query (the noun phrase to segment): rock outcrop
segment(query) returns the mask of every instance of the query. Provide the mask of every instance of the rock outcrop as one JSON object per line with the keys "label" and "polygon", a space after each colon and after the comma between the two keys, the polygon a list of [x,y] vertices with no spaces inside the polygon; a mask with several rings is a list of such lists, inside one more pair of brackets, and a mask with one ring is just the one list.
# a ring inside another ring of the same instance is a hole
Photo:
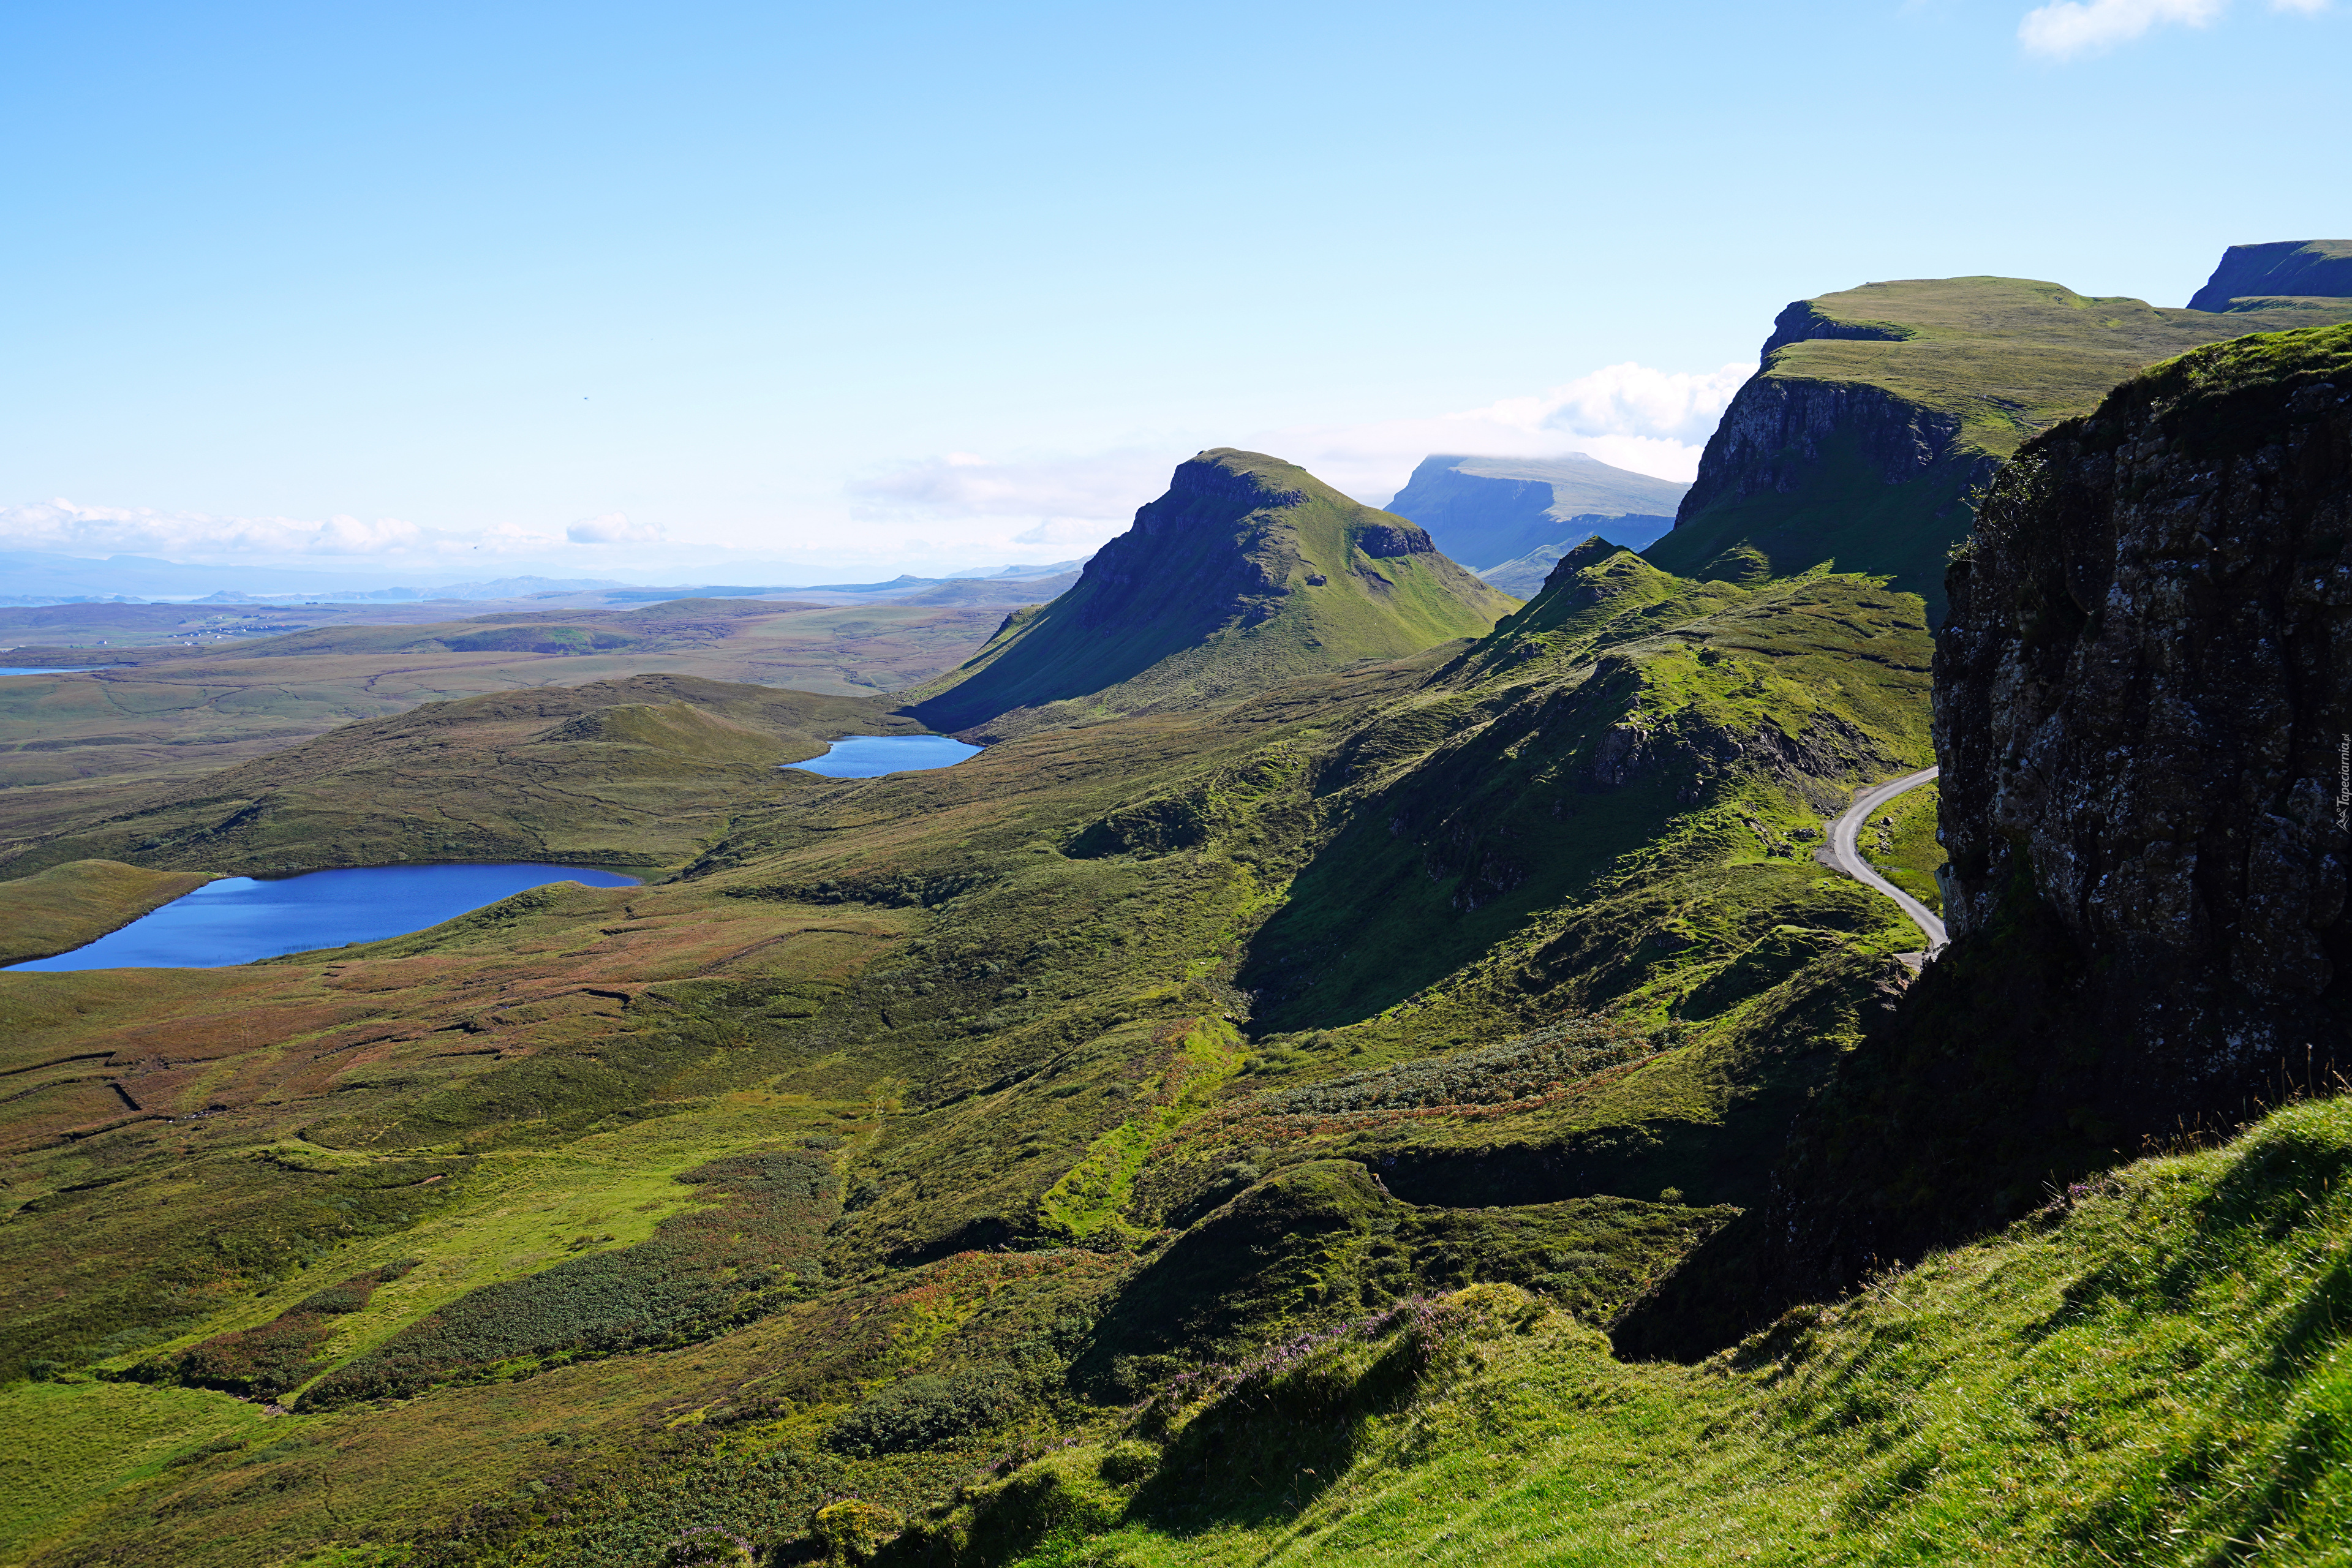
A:
{"label": "rock outcrop", "polygon": [[2182,1110],[2219,1110],[2263,1088],[2283,1053],[2333,1052],[2352,1040],[2352,926],[2344,921],[2348,850],[2345,759],[2352,710],[2352,328],[2253,337],[2191,354],[2118,390],[2090,417],[2063,426],[2023,449],[1981,511],[1973,551],[1950,572],[1951,617],[1939,637],[1936,672],[1948,917],[1957,938],[1994,929],[2021,898],[2045,903],[2093,972],[2082,1005],[2128,1047],[2108,1101],[2136,1125]]}
{"label": "rock outcrop", "polygon": [[1816,1100],[1773,1176],[1773,1200],[1737,1223],[1628,1320],[1619,1343],[1635,1353],[1705,1353],[1796,1301],[1836,1295],[1867,1273],[2020,1216],[2158,1140],[2224,1130],[2294,1093],[2327,1088],[2352,1066],[2352,921],[2346,911],[2352,807],[2352,326],[2247,337],[2189,353],[2116,389],[2093,412],[2026,444],[1985,500],[1972,548],[1949,570],[1950,617],[1939,634],[1935,670],[1946,908],[1955,942]]}

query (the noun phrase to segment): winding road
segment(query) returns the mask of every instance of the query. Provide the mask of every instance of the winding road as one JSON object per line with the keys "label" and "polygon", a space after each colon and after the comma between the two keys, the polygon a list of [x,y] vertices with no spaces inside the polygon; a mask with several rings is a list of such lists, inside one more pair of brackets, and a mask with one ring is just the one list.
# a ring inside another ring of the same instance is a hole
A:
{"label": "winding road", "polygon": [[1857,846],[1857,834],[1868,818],[1902,795],[1938,778],[1939,768],[1932,766],[1868,789],[1830,825],[1827,856],[1832,866],[1891,899],[1920,928],[1927,937],[1927,954],[1931,957],[1948,943],[1946,923],[1919,901],[1879,875],[1862,856]]}

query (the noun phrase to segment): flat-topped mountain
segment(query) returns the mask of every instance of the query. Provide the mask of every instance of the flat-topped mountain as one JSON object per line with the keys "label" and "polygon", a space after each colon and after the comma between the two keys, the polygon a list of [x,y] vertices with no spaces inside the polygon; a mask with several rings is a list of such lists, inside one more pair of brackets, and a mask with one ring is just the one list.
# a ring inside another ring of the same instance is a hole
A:
{"label": "flat-topped mountain", "polygon": [[1265,455],[1219,447],[1178,466],[1167,493],[1139,510],[1131,530],[1102,547],[1069,590],[1045,606],[1015,612],[980,654],[906,710],[936,729],[1004,734],[1120,713],[1186,709],[1366,658],[1402,658],[1454,638],[1484,635],[1513,602],[1439,552],[1425,530],[1402,517],[1358,503],[1295,466]]}
{"label": "flat-topped mountain", "polygon": [[1822,564],[1892,575],[1895,588],[1920,594],[1940,620],[1944,562],[1972,525],[1971,494],[2030,437],[2095,407],[2109,388],[2160,360],[2247,331],[2330,325],[2352,317],[2352,300],[2269,300],[2253,321],[2244,313],[2158,308],[2134,299],[2084,297],[2053,282],[1990,277],[1881,282],[1790,304],[1776,321],[1757,374],[1739,391],[1710,441],[1672,531],[1644,554],[1675,574],[1741,579],[1784,575]]}
{"label": "flat-topped mountain", "polygon": [[1547,547],[1563,548],[1599,531],[1638,549],[1666,530],[1687,485],[1612,467],[1580,453],[1546,458],[1433,455],[1424,459],[1390,503],[1390,510],[1423,526],[1444,552],[1482,574]]}
{"label": "flat-topped mountain", "polygon": [[2319,299],[2352,297],[2352,240],[2284,241],[2231,247],[2209,280],[2189,302],[2191,310],[2243,313]]}

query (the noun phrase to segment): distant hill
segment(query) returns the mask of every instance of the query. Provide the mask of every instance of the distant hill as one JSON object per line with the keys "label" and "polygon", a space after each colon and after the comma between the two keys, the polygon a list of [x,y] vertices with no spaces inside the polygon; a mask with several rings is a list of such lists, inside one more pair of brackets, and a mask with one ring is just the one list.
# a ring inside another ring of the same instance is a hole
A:
{"label": "distant hill", "polygon": [[1076,584],[1080,574],[1075,570],[1044,577],[1014,577],[996,576],[982,579],[956,579],[930,585],[902,596],[892,596],[890,603],[909,605],[1021,605],[1048,602]]}
{"label": "distant hill", "polygon": [[555,860],[576,864],[643,865],[691,853],[714,803],[770,783],[780,764],[818,754],[843,733],[910,733],[915,726],[880,711],[872,700],[664,674],[644,674],[574,687],[551,686],[428,703],[402,713],[343,725],[297,745],[158,790],[131,811],[24,854],[9,864],[15,872],[135,853],[148,866],[174,870],[271,867],[280,869],[467,859]]}
{"label": "distant hill", "polygon": [[2029,437],[2094,407],[2109,388],[2155,363],[2221,338],[2352,320],[2352,300],[2303,299],[2268,301],[2258,314],[2158,308],[2135,299],[2084,297],[2056,283],[1993,276],[1876,283],[1791,304],[1777,319],[1757,374],[1739,391],[1708,444],[1672,531],[1643,552],[1656,565],[1683,575],[1748,580],[1787,575],[1822,564],[1891,576],[1895,589],[1919,594],[1940,620],[1946,558],[1972,526],[1970,495]]}
{"label": "distant hill", "polygon": [[1565,547],[1595,531],[1604,530],[1637,550],[1665,531],[1687,486],[1612,467],[1580,453],[1548,458],[1437,455],[1424,458],[1388,509],[1423,526],[1443,552],[1477,571],[1491,568],[1546,546]]}
{"label": "distant hill", "polygon": [[2211,312],[2242,312],[2270,309],[2285,302],[2352,296],[2352,240],[2287,241],[2230,247],[2207,284],[2189,300],[2189,309]]}
{"label": "distant hill", "polygon": [[1040,609],[1014,613],[985,649],[908,711],[938,730],[1004,733],[1117,713],[1188,708],[1366,658],[1400,658],[1456,637],[1482,636],[1512,603],[1435,549],[1429,534],[1408,520],[1358,503],[1291,464],[1265,455],[1218,448],[1179,465],[1167,493],[1139,510],[1133,527],[1095,554],[1071,590]]}
{"label": "distant hill", "polygon": [[1521,599],[1532,600],[1541,593],[1560,561],[1568,556],[1580,554],[1594,546],[1601,546],[1603,554],[1641,546],[1620,546],[1603,539],[1599,533],[1588,533],[1581,541],[1572,539],[1542,547],[1500,565],[1482,571],[1477,574],[1491,585]]}
{"label": "distant hill", "polygon": [[981,579],[1040,579],[1073,574],[1085,563],[1085,557],[1080,557],[1050,563],[1008,564],[999,568],[972,568],[947,574],[949,580]]}

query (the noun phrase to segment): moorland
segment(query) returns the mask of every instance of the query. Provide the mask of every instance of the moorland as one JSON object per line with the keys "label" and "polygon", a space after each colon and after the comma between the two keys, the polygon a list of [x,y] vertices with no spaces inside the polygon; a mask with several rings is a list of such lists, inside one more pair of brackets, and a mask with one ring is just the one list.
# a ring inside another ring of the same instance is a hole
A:
{"label": "moorland", "polygon": [[[2219,666],[2267,639],[2321,671],[2351,654],[2352,301],[2158,311],[2000,279],[1893,286],[1865,321],[1853,294],[1785,313],[1748,407],[1801,370],[1831,423],[1762,438],[1718,437],[1677,526],[1643,552],[1568,540],[1530,597],[1501,594],[1448,557],[1439,526],[1359,504],[1278,458],[1222,448],[1200,454],[1067,590],[1035,607],[805,608],[751,600],[335,626],[135,659],[88,675],[0,679],[26,757],[112,754],[0,789],[12,952],[58,951],[174,896],[197,878],[393,860],[527,858],[634,867],[645,885],[555,883],[438,927],[223,970],[0,974],[0,1541],[7,1562],[75,1563],[2327,1563],[2352,1525],[2352,1400],[2342,1329],[2352,1121],[2326,1050],[2246,1055],[2176,1100],[2070,1099],[2076,1079],[2013,1070],[2042,1041],[2074,1051],[2074,976],[2164,963],[2245,1024],[2340,1018],[2344,983],[2270,990],[2222,948],[2158,952],[2166,908],[2071,902],[2057,847],[1947,866],[1938,831],[1985,837],[2016,692],[1965,661],[1940,570],[1980,507],[1998,536],[1960,549],[1951,605],[2048,647],[2035,678],[2061,731],[2084,672],[2187,644]],[[2137,550],[2134,507],[2235,542],[2201,567],[2268,618],[2183,625],[2175,595],[2081,606],[2105,552]],[[2343,900],[2288,895],[2218,806],[2198,921],[2232,928],[2290,906],[2340,955]],[[1955,947],[1914,977],[1924,942],[1894,905],[1817,853],[1858,790],[1943,762],[1864,829],[1861,847],[1892,879],[1944,911]],[[784,766],[849,733],[954,732],[990,743],[951,769],[828,780]],[[2214,759],[2213,799],[2311,816],[2252,771],[2257,739]],[[2298,676],[2298,706],[2242,721],[2302,736],[2341,720],[2342,691]],[[1872,441],[1971,412],[1948,450],[1885,473]],[[1836,1227],[1885,1198],[1901,1247],[1864,1256]],[[2000,1132],[2000,1181],[1934,1162]],[[2100,1070],[2131,1079],[2140,1022],[2106,1030]],[[209,767],[180,760],[173,737],[234,731]],[[2258,499],[2293,527],[2222,526]]]}

